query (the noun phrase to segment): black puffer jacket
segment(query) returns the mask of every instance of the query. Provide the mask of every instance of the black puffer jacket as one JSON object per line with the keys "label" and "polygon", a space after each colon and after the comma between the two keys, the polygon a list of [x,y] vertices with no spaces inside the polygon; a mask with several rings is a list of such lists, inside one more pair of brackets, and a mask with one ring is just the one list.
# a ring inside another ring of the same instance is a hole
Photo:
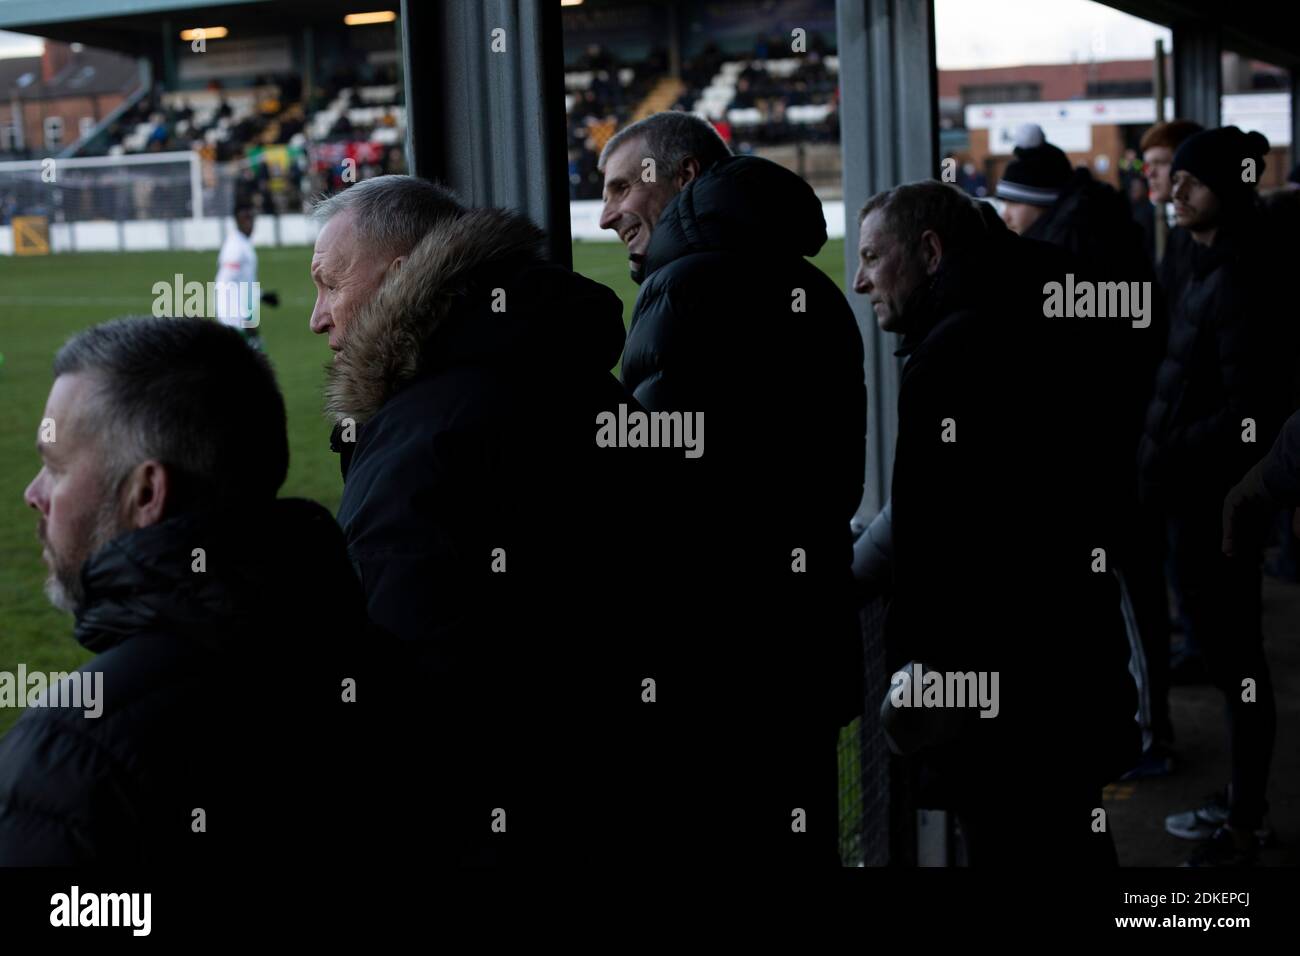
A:
{"label": "black puffer jacket", "polygon": [[[1270,260],[1261,215],[1253,207],[1222,226],[1212,247],[1186,243],[1188,262],[1177,270],[1166,353],[1158,371],[1139,452],[1141,487],[1145,499],[1173,511],[1206,510],[1217,513],[1225,494],[1270,445],[1287,410],[1287,394],[1293,374],[1285,365],[1292,356],[1285,344],[1285,305],[1279,294],[1279,274]],[[1255,444],[1242,441],[1244,418],[1256,421]]]}
{"label": "black puffer jacket", "polygon": [[[446,862],[489,863],[528,859],[620,837],[614,824],[576,825],[565,795],[601,786],[617,788],[617,757],[636,755],[615,744],[622,721],[639,703],[641,671],[630,667],[628,645],[610,634],[637,554],[616,526],[624,497],[640,501],[637,472],[625,466],[637,450],[596,447],[597,415],[633,401],[610,372],[624,340],[620,301],[610,290],[542,259],[542,232],[520,215],[484,208],[434,229],[411,253],[400,275],[354,318],[326,385],[330,410],[356,434],[334,429],[345,480],[339,517],[374,623],[405,646],[404,659],[423,686],[417,718],[427,765],[448,782],[453,806],[438,825],[452,842]],[[505,810],[505,833],[492,832],[492,812]]]}
{"label": "black puffer jacket", "polygon": [[[357,679],[359,700],[381,692],[360,656],[364,633],[360,593],[347,562],[341,534],[329,514],[313,502],[284,500],[262,512],[182,515],[117,538],[90,559],[82,571],[86,597],[75,631],[78,641],[98,655],[79,672],[102,674],[102,715],[89,719],[82,709],[29,709],[0,743],[0,865],[133,865],[226,863],[246,867],[251,859],[292,864],[325,859],[341,844],[360,842],[370,820],[338,766],[352,763],[363,774],[373,769],[358,761],[360,711],[343,701],[343,679]],[[192,831],[195,808],[206,811],[206,834]],[[205,549],[206,571],[195,571],[195,548]]]}
{"label": "black puffer jacket", "polygon": [[[820,551],[809,561],[810,574],[846,582],[851,564],[850,520],[862,497],[865,454],[865,393],[862,340],[853,313],[835,283],[808,259],[823,247],[827,234],[818,199],[806,182],[777,164],[754,157],[734,157],[715,166],[676,196],[662,213],[651,240],[623,360],[623,382],[648,410],[704,411],[708,422],[707,478],[724,497],[703,506],[734,541],[746,540],[771,551],[773,563],[788,567],[791,541],[813,542]],[[768,560],[749,553],[753,568]],[[683,462],[682,473],[701,470]]]}
{"label": "black puffer jacket", "polygon": [[[660,801],[687,818],[674,820],[665,839],[677,838],[731,864],[747,859],[835,861],[834,749],[836,729],[862,710],[860,641],[852,601],[850,524],[863,490],[866,403],[862,341],[853,313],[836,285],[809,260],[827,240],[820,204],[810,187],[787,169],[755,157],[733,157],[714,166],[672,198],[656,223],[624,355],[623,381],[641,403],[653,411],[703,412],[707,439],[703,458],[668,457],[654,497],[658,531],[636,532],[633,516],[625,526],[648,545],[667,543],[655,591],[668,598],[655,649],[663,703],[659,719],[677,721],[672,753],[680,756],[672,774],[689,782]],[[697,807],[732,804],[737,781],[751,777],[757,767],[765,782],[723,827]],[[791,834],[791,807],[808,808],[810,824],[804,840]]]}

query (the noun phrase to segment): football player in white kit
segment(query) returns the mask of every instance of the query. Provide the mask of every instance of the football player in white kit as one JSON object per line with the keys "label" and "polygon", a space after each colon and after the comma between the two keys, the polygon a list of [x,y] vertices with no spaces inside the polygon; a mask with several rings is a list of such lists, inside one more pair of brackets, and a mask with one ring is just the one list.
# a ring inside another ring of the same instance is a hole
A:
{"label": "football player in white kit", "polygon": [[252,348],[263,349],[257,324],[260,319],[260,303],[278,307],[278,296],[273,292],[261,293],[257,280],[258,258],[250,238],[253,230],[255,215],[252,206],[242,205],[235,210],[236,230],[229,233],[223,243],[218,256],[218,271],[215,283],[216,318],[224,324],[238,328]]}

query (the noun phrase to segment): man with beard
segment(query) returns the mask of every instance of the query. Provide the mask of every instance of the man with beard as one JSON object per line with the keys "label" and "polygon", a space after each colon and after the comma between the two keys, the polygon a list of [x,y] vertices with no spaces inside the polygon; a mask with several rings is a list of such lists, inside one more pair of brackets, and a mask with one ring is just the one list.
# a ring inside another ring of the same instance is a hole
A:
{"label": "man with beard", "polygon": [[[199,319],[139,319],[113,321],[79,333],[59,351],[37,444],[42,464],[23,498],[39,514],[38,533],[50,572],[45,590],[55,606],[75,616],[75,639],[97,656],[80,670],[102,676],[102,710],[97,716],[53,705],[28,710],[0,743],[0,865],[234,863],[255,857],[295,863],[353,835],[345,828],[346,780],[332,781],[333,760],[350,757],[342,681],[358,676],[346,652],[363,627],[360,599],[337,527],[326,511],[309,501],[275,498],[289,464],[284,405],[268,362],[231,328]],[[257,414],[230,415],[225,399],[234,389]]]}
{"label": "man with beard", "polygon": [[[1172,166],[1175,217],[1190,236],[1182,278],[1171,303],[1172,317],[1165,356],[1159,368],[1139,452],[1142,492],[1167,518],[1171,562],[1179,583],[1189,635],[1202,650],[1209,678],[1226,696],[1232,777],[1221,793],[1202,806],[1166,817],[1166,830],[1175,836],[1204,842],[1189,856],[1189,866],[1231,866],[1252,863],[1258,844],[1268,839],[1266,791],[1276,725],[1276,703],[1263,646],[1260,568],[1255,554],[1222,554],[1222,512],[1225,497],[1257,461],[1259,444],[1272,444],[1286,411],[1294,351],[1287,346],[1287,307],[1282,297],[1283,249],[1268,227],[1254,188],[1270,146],[1264,136],[1229,126],[1196,133],[1177,147]],[[1249,678],[1256,689],[1256,699],[1243,700],[1243,681]]]}

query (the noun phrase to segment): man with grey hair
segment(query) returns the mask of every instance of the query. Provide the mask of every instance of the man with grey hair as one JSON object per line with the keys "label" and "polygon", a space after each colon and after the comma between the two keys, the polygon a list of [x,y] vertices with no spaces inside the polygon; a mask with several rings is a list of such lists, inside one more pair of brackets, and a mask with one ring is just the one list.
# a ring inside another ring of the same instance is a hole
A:
{"label": "man with grey hair", "polygon": [[318,203],[312,210],[312,219],[321,226],[315,242],[310,272],[318,294],[309,322],[312,333],[328,335],[329,347],[337,354],[355,313],[375,295],[383,280],[398,269],[415,245],[441,222],[457,217],[464,210],[454,195],[440,185],[411,176],[389,175],[362,181]]}
{"label": "man with grey hair", "polygon": [[640,284],[644,275],[644,264],[651,237],[662,212],[675,195],[707,169],[731,155],[729,148],[709,123],[689,113],[662,112],[632,124],[612,136],[602,149],[597,168],[604,176],[604,205],[600,221],[600,228],[614,230],[627,248],[632,277]]}
{"label": "man with grey hair", "polygon": [[[95,674],[103,690],[98,715],[42,702],[22,687],[29,709],[0,743],[0,865],[246,864],[253,857],[297,864],[353,839],[348,780],[332,780],[335,761],[357,757],[337,716],[348,649],[360,643],[364,609],[339,530],[327,512],[314,502],[275,498],[289,465],[284,404],[268,361],[231,328],[204,319],[121,319],[87,329],[66,343],[54,359],[54,382],[36,436],[41,465],[23,497],[37,517],[52,603],[75,616],[75,639],[96,656],[76,674]],[[256,414],[232,416],[224,399],[234,390]]]}
{"label": "man with grey hair", "polygon": [[[544,233],[523,215],[504,210],[466,208],[439,185],[410,176],[385,176],[359,183],[319,205],[320,230],[311,267],[318,294],[310,328],[328,336],[335,356],[327,372],[326,397],[345,484],[338,517],[374,623],[403,648],[396,665],[419,675],[418,718],[426,751],[439,768],[438,809],[430,814],[437,863],[489,864],[619,842],[608,821],[578,824],[560,793],[622,786],[614,770],[620,717],[638,704],[642,670],[620,664],[623,646],[611,649],[606,634],[632,553],[614,535],[614,515],[640,479],[624,466],[629,451],[596,445],[597,415],[635,404],[611,373],[623,343],[622,304],[612,291],[544,259]],[[410,789],[425,789],[425,766],[411,765]]]}
{"label": "man with grey hair", "polygon": [[[661,723],[671,729],[672,762],[646,779],[673,779],[681,788],[664,793],[661,842],[697,859],[736,864],[834,866],[838,861],[836,735],[862,708],[862,663],[852,596],[850,521],[862,498],[866,433],[863,345],[852,310],[835,284],[810,261],[828,240],[821,204],[810,186],[787,169],[759,157],[733,156],[706,120],[669,111],[633,124],[608,141],[600,162],[605,177],[602,227],[616,231],[627,248],[633,276],[641,285],[623,358],[623,382],[651,412],[702,414],[709,424],[709,451],[697,461],[672,462],[654,489],[661,516],[641,536],[640,547],[667,546],[655,578],[661,594],[695,594],[693,606],[664,612],[657,644]],[[735,806],[734,787],[757,772],[763,782]],[[731,806],[725,823],[702,807]]]}

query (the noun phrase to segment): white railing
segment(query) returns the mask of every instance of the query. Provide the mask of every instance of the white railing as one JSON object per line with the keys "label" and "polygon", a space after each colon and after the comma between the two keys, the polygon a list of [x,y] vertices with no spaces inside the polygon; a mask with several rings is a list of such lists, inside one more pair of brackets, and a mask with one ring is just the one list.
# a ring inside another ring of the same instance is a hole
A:
{"label": "white railing", "polygon": [[[216,251],[235,224],[231,217],[204,217],[195,219],[163,220],[141,220],[125,222],[93,221],[70,223],[51,223],[48,229],[52,253],[158,251]],[[318,228],[308,216],[300,214],[258,215],[252,239],[255,247],[308,246],[314,243]],[[570,202],[572,236],[576,241],[617,242],[616,233],[598,226],[602,204],[598,199]],[[830,238],[842,238],[844,234],[844,203],[838,200],[825,200],[822,204]],[[3,224],[0,228],[0,256],[13,255],[12,227]]]}

